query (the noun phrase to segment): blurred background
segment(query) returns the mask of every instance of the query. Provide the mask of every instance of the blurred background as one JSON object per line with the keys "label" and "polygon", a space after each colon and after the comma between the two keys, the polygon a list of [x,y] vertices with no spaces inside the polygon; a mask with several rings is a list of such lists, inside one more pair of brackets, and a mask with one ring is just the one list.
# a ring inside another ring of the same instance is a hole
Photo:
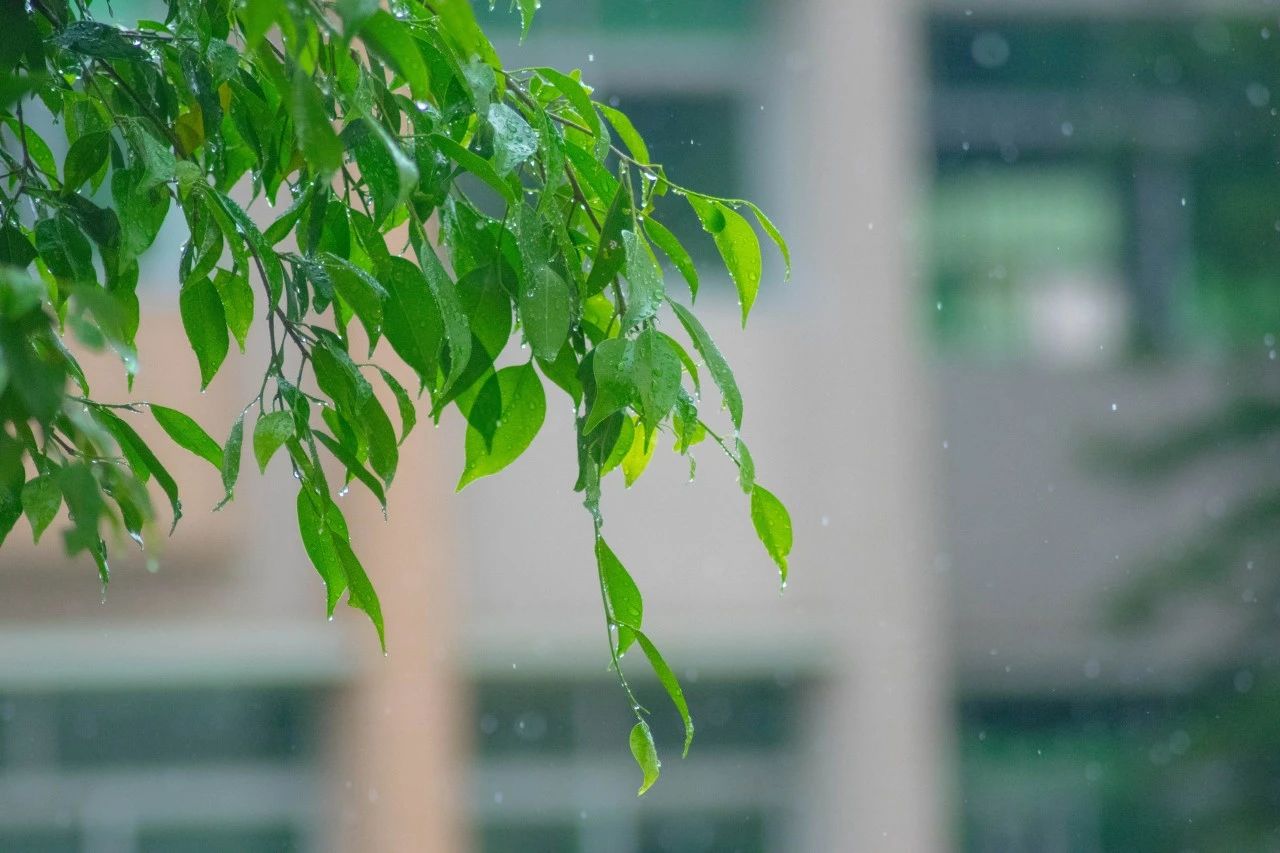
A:
{"label": "blurred background", "polygon": [[[774,267],[745,334],[728,281],[707,281],[699,304],[744,387],[747,436],[765,483],[791,504],[796,532],[791,585],[781,597],[727,460],[703,449],[697,479],[662,453],[635,488],[605,490],[610,541],[643,588],[653,635],[683,679],[699,732],[688,759],[678,760],[678,724],[651,683],[663,781],[643,799],[626,741],[628,706],[607,671],[588,520],[571,488],[574,457],[568,410],[552,415],[532,450],[506,473],[451,496],[463,454],[456,422],[413,436],[386,521],[352,494],[353,535],[386,604],[389,656],[360,617],[324,621],[321,587],[294,539],[290,477],[278,464],[216,516],[217,477],[173,449],[188,512],[156,572],[123,562],[104,597],[91,567],[11,540],[0,557],[0,850],[47,853],[422,851],[621,853],[1264,851],[1280,849],[1280,161],[1280,9],[1250,0],[547,0],[525,45],[501,0],[488,19],[508,64],[581,67],[600,97],[628,112],[676,181],[761,202],[791,237],[798,268],[788,285]],[[183,235],[176,225],[151,257],[137,397],[180,405],[220,436],[259,375],[261,352],[241,359],[203,395],[177,320],[173,272]],[[714,246],[678,208],[667,220],[714,267]],[[114,0],[124,20],[143,4]]]}

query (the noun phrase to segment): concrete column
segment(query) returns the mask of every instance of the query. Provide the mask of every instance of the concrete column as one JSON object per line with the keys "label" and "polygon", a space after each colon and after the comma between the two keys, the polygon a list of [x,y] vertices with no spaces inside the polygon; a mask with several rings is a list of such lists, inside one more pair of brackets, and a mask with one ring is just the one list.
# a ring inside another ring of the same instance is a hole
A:
{"label": "concrete column", "polygon": [[805,441],[825,449],[811,485],[832,512],[833,559],[826,592],[832,634],[809,721],[814,782],[803,819],[803,850],[942,852],[949,846],[947,741],[949,692],[943,591],[934,568],[931,395],[922,362],[925,351],[912,230],[924,156],[919,126],[924,99],[919,11],[903,0],[809,0],[782,13],[791,19],[788,84],[797,107],[793,157],[804,165],[792,221],[800,224],[797,287],[804,291],[807,339],[794,342],[822,377],[822,392],[808,409]]}
{"label": "concrete column", "polygon": [[[467,782],[468,729],[464,724],[466,692],[459,659],[453,528],[446,477],[439,475],[440,456],[448,451],[427,422],[402,445],[398,475],[389,496],[390,519],[385,522],[371,500],[355,511],[356,486],[352,487],[348,511],[355,546],[379,592],[387,630],[388,653],[384,658],[362,613],[349,612],[351,643],[361,650],[357,674],[345,691],[329,735],[340,761],[332,786],[337,824],[335,851],[457,853],[468,849]],[[413,387],[411,376],[400,376],[406,387]],[[383,400],[392,413],[395,403]]]}

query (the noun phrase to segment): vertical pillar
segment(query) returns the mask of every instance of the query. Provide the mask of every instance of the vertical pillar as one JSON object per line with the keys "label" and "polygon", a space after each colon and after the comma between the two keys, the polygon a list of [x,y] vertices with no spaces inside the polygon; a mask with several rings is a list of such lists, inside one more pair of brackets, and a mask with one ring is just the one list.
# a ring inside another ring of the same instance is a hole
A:
{"label": "vertical pillar", "polygon": [[927,853],[949,849],[947,737],[950,693],[942,589],[934,567],[933,448],[913,228],[924,154],[919,121],[924,101],[919,10],[904,0],[807,0],[791,13],[790,83],[797,108],[794,160],[804,165],[792,221],[800,224],[798,288],[802,290],[809,340],[793,342],[823,375],[823,392],[805,427],[807,441],[828,449],[812,488],[832,511],[831,535],[838,538],[825,589],[832,633],[823,682],[811,706],[809,762],[816,776],[802,821],[805,850],[898,850]]}
{"label": "vertical pillar", "polygon": [[438,475],[439,435],[424,425],[402,445],[397,479],[389,496],[389,520],[384,522],[376,506],[350,507],[353,542],[378,590],[387,628],[388,653],[384,658],[362,614],[351,612],[351,642],[361,649],[356,674],[343,694],[329,732],[339,762],[331,785],[337,829],[332,850],[371,853],[461,853],[469,848],[467,839],[465,690],[457,641],[459,618],[446,478]]}

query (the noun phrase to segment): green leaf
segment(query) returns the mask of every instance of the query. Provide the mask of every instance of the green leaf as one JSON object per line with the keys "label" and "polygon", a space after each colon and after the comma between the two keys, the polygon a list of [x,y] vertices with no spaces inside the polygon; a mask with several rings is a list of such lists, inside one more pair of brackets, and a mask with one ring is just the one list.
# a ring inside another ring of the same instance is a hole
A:
{"label": "green leaf", "polygon": [[379,502],[385,514],[386,506],[385,491],[374,475],[369,472],[350,450],[335,439],[321,431],[317,430],[312,433],[347,470],[350,476],[358,480],[367,487]]}
{"label": "green leaf", "polygon": [[164,187],[158,186],[144,187],[140,179],[141,172],[135,168],[113,170],[111,181],[112,194],[117,206],[122,232],[121,237],[122,251],[136,257],[152,245],[162,227],[169,210],[170,198]]}
{"label": "green leaf", "polygon": [[379,600],[373,585],[348,542],[344,540],[335,540],[335,546],[347,576],[349,588],[348,606],[365,612],[377,631],[381,649],[385,654],[386,648],[385,626]]}
{"label": "green leaf", "polygon": [[214,203],[208,207],[219,221],[228,243],[234,247],[246,242],[258,265],[266,283],[271,306],[278,304],[284,285],[284,275],[281,262],[271,246],[253,221],[238,204],[221,192],[214,191],[210,193]]}
{"label": "green leaf", "polygon": [[700,394],[701,390],[700,377],[697,365],[682,345],[674,338],[661,332],[663,338],[671,349],[676,355],[693,382],[695,392]]}
{"label": "green leaf", "polygon": [[413,400],[400,382],[385,369],[378,367],[377,369],[395,397],[402,424],[402,431],[399,443],[402,444],[416,424],[416,411]]}
{"label": "green leaf", "polygon": [[563,347],[568,336],[571,319],[571,305],[569,288],[564,279],[548,266],[544,265],[533,271],[526,285],[520,287],[519,310],[525,335],[535,355],[541,359],[554,360]]}
{"label": "green leaf", "polygon": [[676,676],[649,638],[642,632],[636,631],[636,639],[649,661],[654,671],[680,715],[684,729],[683,757],[687,756],[694,734],[694,725],[682,689]]}
{"label": "green leaf", "polygon": [[222,448],[199,424],[187,415],[175,409],[152,404],[150,410],[154,418],[169,437],[181,447],[206,460],[216,469],[221,470],[224,456]]}
{"label": "green leaf", "polygon": [[84,235],[68,216],[60,214],[37,222],[34,229],[35,244],[41,258],[51,273],[57,278],[79,283],[96,281],[96,272],[92,263],[92,249]]}
{"label": "green leaf", "polygon": [[220,508],[234,498],[234,489],[239,476],[243,438],[243,425],[244,413],[242,412],[233,425],[223,450],[223,457],[221,466],[222,480],[225,492],[225,496],[215,509]]}
{"label": "green leaf", "polygon": [[66,50],[86,56],[102,59],[146,60],[148,55],[140,48],[131,43],[118,28],[106,24],[88,20],[79,20],[71,23],[59,31],[52,39],[53,43]]}
{"label": "green leaf", "polygon": [[731,369],[706,330],[694,315],[678,303],[670,302],[674,312],[686,331],[710,372],[728,408],[735,428],[741,429],[743,413],[743,405],[742,398]]}
{"label": "green leaf", "polygon": [[473,425],[468,426],[465,443],[466,463],[457,487],[458,491],[475,480],[502,470],[518,458],[532,442],[545,419],[546,407],[545,395],[541,382],[531,364],[502,368],[488,382],[496,383],[501,402],[491,441],[487,442],[483,433]]}
{"label": "green leaf", "polygon": [[10,224],[4,224],[0,229],[0,264],[21,268],[26,268],[37,257],[37,253],[30,241],[19,228]]}
{"label": "green leaf", "polygon": [[632,347],[634,355],[632,379],[635,406],[647,431],[651,433],[673,408],[680,388],[681,364],[677,355],[668,344],[664,336],[655,329],[649,328],[638,336]]}
{"label": "green leaf", "polygon": [[751,518],[757,534],[770,556],[779,567],[781,580],[784,586],[787,582],[788,568],[788,556],[792,547],[792,526],[790,516],[784,504],[770,492],[759,485],[755,485],[751,493]]}
{"label": "green leaf", "polygon": [[761,227],[775,244],[783,258],[785,265],[785,277],[790,279],[792,264],[789,246],[781,233],[773,223],[756,204],[749,202],[745,203],[753,213]]}
{"label": "green leaf", "polygon": [[336,291],[355,313],[364,328],[372,349],[381,335],[384,318],[384,303],[389,299],[387,291],[373,276],[344,258],[326,252],[320,255],[321,262]]}
{"label": "green leaf", "polygon": [[326,177],[333,174],[341,167],[344,150],[343,145],[334,131],[320,94],[313,79],[300,68],[294,67],[291,80],[289,106],[298,146],[308,164],[319,174]]}
{"label": "green leaf", "polygon": [[361,410],[361,419],[368,436],[370,465],[389,488],[398,464],[398,444],[393,426],[376,396],[371,393],[363,402]]}
{"label": "green leaf", "polygon": [[134,191],[139,193],[176,178],[176,157],[168,145],[158,140],[149,127],[140,120],[121,117],[120,121],[135,156],[135,168],[138,174],[138,183]]}
{"label": "green leaf", "polygon": [[359,35],[371,52],[393,69],[409,86],[412,96],[416,100],[426,100],[432,97],[428,67],[407,26],[386,11],[378,10],[365,20],[359,30]]}
{"label": "green leaf", "polygon": [[213,283],[223,307],[227,327],[235,339],[240,351],[244,352],[248,333],[253,320],[254,292],[248,281],[244,276],[220,269],[216,272]]}
{"label": "green leaf", "polygon": [[598,103],[594,106],[603,114],[635,160],[642,164],[648,164],[652,161],[645,142],[628,117],[621,111],[602,103]]}
{"label": "green leaf", "polygon": [[667,256],[689,285],[692,299],[696,300],[699,286],[699,276],[692,258],[676,236],[660,223],[651,217],[647,217],[644,222],[644,228],[647,235]]}
{"label": "green leaf", "polygon": [[500,176],[504,176],[528,160],[538,149],[538,136],[522,115],[501,102],[490,104],[487,115],[487,119],[493,131],[494,159],[496,172]]}
{"label": "green leaf", "polygon": [[622,468],[626,487],[630,488],[639,478],[647,467],[653,455],[657,445],[655,433],[642,423],[633,429],[633,436],[631,444],[620,463]]}
{"label": "green leaf", "polygon": [[621,231],[625,257],[624,272],[628,282],[627,308],[622,321],[622,328],[626,331],[655,316],[662,303],[665,293],[662,274],[651,250],[640,235],[630,230]]}
{"label": "green leaf", "polygon": [[173,516],[170,532],[175,528],[182,515],[182,508],[176,482],[147,445],[132,427],[104,407],[96,407],[94,411],[96,419],[111,433],[140,479],[145,479],[145,474],[153,475],[170,502]]}
{"label": "green leaf", "polygon": [[260,470],[264,472],[269,461],[276,451],[295,435],[295,425],[293,413],[285,411],[277,411],[262,415],[256,422],[253,435],[253,451]]}
{"label": "green leaf", "polygon": [[[323,501],[328,505],[327,495],[322,497],[313,495],[310,484],[304,483],[298,494],[296,503],[299,531],[306,552],[325,585],[327,600],[327,615],[332,616],[336,605],[348,585],[347,575],[339,556],[329,524],[329,520],[316,509],[315,501]],[[345,538],[345,523],[341,535]]]}
{"label": "green leaf", "polygon": [[521,18],[521,40],[527,37],[536,12],[540,8],[541,0],[517,0]]}
{"label": "green leaf", "polygon": [[283,10],[277,0],[247,0],[238,11],[242,29],[244,34],[246,53],[252,52],[262,40],[275,22],[278,14]]}
{"label": "green leaf", "polygon": [[379,123],[367,119],[349,125],[342,135],[352,148],[363,178],[369,188],[373,203],[375,225],[380,225],[391,216],[393,210],[409,198],[417,186],[419,175],[416,163]]}
{"label": "green leaf", "polygon": [[449,370],[439,394],[444,395],[463,372],[471,355],[472,334],[470,325],[456,288],[430,246],[423,244],[419,256],[426,282],[439,310],[439,314],[443,321],[445,339],[448,343],[450,359]]}
{"label": "green leaf", "polygon": [[179,294],[179,305],[182,324],[200,367],[202,391],[215,376],[229,349],[227,322],[222,302],[214,285],[206,277],[186,282]]}
{"label": "green leaf", "polygon": [[61,491],[53,475],[45,474],[28,481],[23,487],[21,494],[22,509],[25,514],[32,529],[33,540],[38,542],[42,534],[56,516],[62,501]]}
{"label": "green leaf", "polygon": [[600,476],[603,477],[616,468],[620,466],[627,457],[635,441],[636,435],[636,427],[632,418],[618,415],[618,419],[620,427],[615,441],[600,466]]}
{"label": "green leaf", "polygon": [[65,196],[77,190],[97,173],[107,161],[109,150],[109,135],[105,132],[99,131],[86,134],[78,138],[71,145],[64,160],[64,177],[62,191]]}
{"label": "green leaf", "polygon": [[688,201],[698,216],[704,229],[712,236],[738,293],[744,327],[758,291],[762,273],[762,259],[758,238],[754,230],[746,220],[729,206],[717,201],[688,194]]}
{"label": "green leaf", "polygon": [[431,142],[446,156],[457,164],[483,181],[496,191],[510,204],[516,204],[518,200],[515,190],[505,182],[492,165],[487,160],[462,146],[452,139],[442,134],[432,134]]}
{"label": "green leaf", "polygon": [[599,243],[584,292],[589,296],[600,292],[621,272],[626,261],[626,250],[624,242],[623,231],[631,226],[629,199],[626,183],[621,183],[616,193],[602,225]]}
{"label": "green leaf", "polygon": [[645,721],[639,720],[632,729],[629,738],[629,743],[632,754],[643,775],[643,781],[637,795],[641,796],[649,790],[657,781],[659,777],[661,764],[658,758],[656,748],[650,728]]}
{"label": "green leaf", "polygon": [[584,429],[589,434],[606,418],[629,405],[634,395],[633,370],[635,355],[632,341],[620,338],[604,340],[594,349],[591,360],[595,388]]}
{"label": "green leaf", "polygon": [[440,351],[444,337],[444,328],[439,309],[421,270],[406,258],[391,258],[381,270],[380,278],[386,289],[387,297],[385,308],[383,331],[395,352],[418,374],[422,382],[433,382],[438,368]]}
{"label": "green leaf", "polygon": [[616,655],[621,657],[635,639],[634,630],[642,627],[643,613],[643,600],[639,590],[631,576],[601,536],[596,539],[596,554],[599,578],[606,604],[608,619],[617,629]]}
{"label": "green leaf", "polygon": [[534,69],[538,74],[554,86],[567,100],[580,120],[590,130],[592,137],[600,137],[602,130],[599,118],[589,93],[581,82],[553,68],[542,67]]}

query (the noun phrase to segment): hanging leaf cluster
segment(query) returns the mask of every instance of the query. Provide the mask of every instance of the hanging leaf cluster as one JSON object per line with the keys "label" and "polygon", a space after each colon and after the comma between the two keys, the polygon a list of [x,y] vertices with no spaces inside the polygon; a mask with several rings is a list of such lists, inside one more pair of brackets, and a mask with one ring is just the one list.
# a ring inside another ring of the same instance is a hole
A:
{"label": "hanging leaf cluster", "polygon": [[[629,742],[648,788],[658,776],[658,758],[648,722],[622,670],[622,655],[638,645],[684,721],[686,751],[694,730],[678,680],[644,630],[641,592],[602,534],[601,481],[616,469],[629,486],[641,475],[664,434],[681,456],[710,437],[737,466],[751,520],[785,581],[792,526],[784,505],[760,484],[742,438],[743,402],[730,367],[691,308],[701,281],[690,252],[654,215],[654,200],[672,194],[687,201],[718,251],[746,321],[763,278],[761,236],[775,243],[789,268],[786,245],[772,223],[750,202],[711,197],[675,184],[622,112],[597,100],[578,72],[504,68],[465,0],[288,0],[167,0],[165,18],[120,25],[104,3],[33,0],[0,4],[0,496],[0,542],[24,515],[37,540],[66,507],[66,550],[89,555],[105,583],[109,579],[108,544],[128,535],[141,546],[158,520],[152,494],[163,493],[171,530],[182,514],[178,484],[133,424],[149,416],[176,444],[212,465],[232,500],[247,450],[260,470],[283,454],[298,482],[296,512],[302,544],[326,586],[328,613],[343,599],[368,615],[385,647],[381,606],[334,496],[356,483],[385,507],[402,446],[422,412],[435,422],[453,409],[467,422],[460,489],[515,462],[543,426],[549,391],[572,400],[580,491],[591,520],[612,663],[637,716]],[[139,260],[175,216],[188,231],[175,278],[181,319],[204,388],[252,334],[267,339],[262,383],[220,441],[183,412],[156,404],[97,400],[72,350],[111,348],[131,381],[137,370]],[[383,367],[393,356],[417,379],[407,388]],[[41,137],[30,118],[51,118],[58,145]],[[526,31],[537,3],[518,3]],[[707,384],[723,407],[705,406]]]}

